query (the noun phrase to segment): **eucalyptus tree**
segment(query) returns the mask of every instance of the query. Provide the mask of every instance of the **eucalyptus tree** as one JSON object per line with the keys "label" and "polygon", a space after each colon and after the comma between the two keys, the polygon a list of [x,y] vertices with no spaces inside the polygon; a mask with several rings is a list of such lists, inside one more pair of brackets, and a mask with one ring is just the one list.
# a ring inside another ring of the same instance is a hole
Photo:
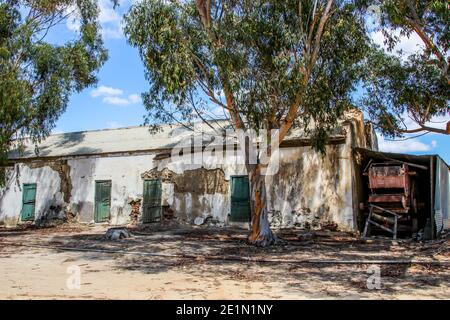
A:
{"label": "eucalyptus tree", "polygon": [[[361,62],[368,48],[368,39],[364,29],[364,19],[353,4],[348,1],[318,0],[314,1],[294,0],[233,0],[227,1],[215,0],[180,1],[144,0],[134,4],[125,17],[125,33],[130,44],[138,48],[149,83],[149,91],[143,94],[149,121],[157,128],[160,123],[172,123],[198,120],[209,121],[212,109],[221,109],[237,131],[245,133],[251,130],[277,130],[276,138],[282,142],[293,127],[301,127],[310,135],[314,146],[324,152],[328,135],[350,103],[350,97],[360,72]],[[266,165],[260,161],[262,156],[273,156],[269,147],[266,152],[259,153],[257,163],[250,163],[246,152],[246,166],[250,179],[252,229],[248,239],[249,243],[264,246],[275,243],[276,237],[269,228],[264,170]],[[246,143],[240,138],[241,147]]]}
{"label": "eucalyptus tree", "polygon": [[[449,67],[450,59],[450,31],[449,27],[450,17],[450,6],[447,0],[376,0],[366,1],[365,5],[376,13],[380,32],[384,35],[387,51],[391,54],[386,54],[381,50],[371,51],[367,58],[367,71],[364,75],[363,81],[366,93],[361,101],[362,107],[366,109],[375,125],[386,135],[393,137],[409,134],[418,134],[430,132],[450,135],[450,107],[449,103],[450,93]],[[400,52],[403,57],[393,56],[397,44],[401,41],[414,35],[421,40],[421,45],[414,53]],[[441,129],[429,124],[437,116],[447,119],[446,127]]]}
{"label": "eucalyptus tree", "polygon": [[[103,45],[97,18],[100,12],[96,0],[0,0],[0,169],[6,164],[8,152],[13,144],[20,145],[25,137],[37,142],[46,137],[54,127],[56,120],[66,108],[70,95],[96,83],[96,72],[103,64],[107,58],[107,53]],[[79,31],[73,39],[57,44],[48,41],[48,36],[56,31],[59,25],[69,18],[76,14],[80,24]],[[0,183],[5,178],[0,177]]]}

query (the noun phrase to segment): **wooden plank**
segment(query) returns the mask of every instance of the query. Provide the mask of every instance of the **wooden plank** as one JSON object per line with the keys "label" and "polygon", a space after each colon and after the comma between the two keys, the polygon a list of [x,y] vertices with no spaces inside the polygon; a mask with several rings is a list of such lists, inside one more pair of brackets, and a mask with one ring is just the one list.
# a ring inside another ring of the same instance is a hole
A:
{"label": "wooden plank", "polygon": [[394,232],[393,230],[386,227],[375,222],[371,220],[369,222],[374,225],[384,230],[393,234]]}
{"label": "wooden plank", "polygon": [[370,205],[370,206],[377,209],[391,214],[397,217],[401,217],[401,216],[387,209],[371,204]]}

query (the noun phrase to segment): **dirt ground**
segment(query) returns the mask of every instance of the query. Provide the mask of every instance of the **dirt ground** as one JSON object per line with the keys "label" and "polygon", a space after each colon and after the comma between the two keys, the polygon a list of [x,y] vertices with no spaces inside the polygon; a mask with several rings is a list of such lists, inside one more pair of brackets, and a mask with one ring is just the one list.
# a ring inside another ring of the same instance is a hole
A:
{"label": "dirt ground", "polygon": [[[430,242],[396,241],[377,239],[362,242],[348,234],[332,231],[322,231],[282,230],[277,233],[282,240],[280,245],[267,248],[256,248],[245,244],[246,230],[161,225],[131,230],[133,237],[114,241],[103,238],[108,226],[88,226],[67,224],[59,227],[42,229],[32,228],[0,229],[0,299],[324,299],[450,299],[450,248],[448,239]],[[379,260],[411,262],[402,264],[368,264]]]}

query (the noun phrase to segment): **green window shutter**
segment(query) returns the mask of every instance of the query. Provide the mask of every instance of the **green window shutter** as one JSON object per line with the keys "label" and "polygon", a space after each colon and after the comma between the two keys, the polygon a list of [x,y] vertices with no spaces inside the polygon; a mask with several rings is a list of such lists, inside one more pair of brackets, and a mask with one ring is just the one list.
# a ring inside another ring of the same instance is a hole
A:
{"label": "green window shutter", "polygon": [[146,223],[161,221],[161,202],[162,186],[160,180],[144,180],[143,211],[143,222]]}
{"label": "green window shutter", "polygon": [[95,194],[95,222],[104,222],[108,221],[110,216],[111,196],[111,181],[96,181]]}
{"label": "green window shutter", "polygon": [[23,191],[22,198],[22,203],[21,220],[24,221],[30,221],[34,220],[35,209],[36,195],[37,185],[35,184],[24,184],[23,186],[22,193]]}
{"label": "green window shutter", "polygon": [[250,222],[250,203],[249,184],[249,180],[247,176],[235,176],[231,178],[231,212],[230,221],[235,222]]}

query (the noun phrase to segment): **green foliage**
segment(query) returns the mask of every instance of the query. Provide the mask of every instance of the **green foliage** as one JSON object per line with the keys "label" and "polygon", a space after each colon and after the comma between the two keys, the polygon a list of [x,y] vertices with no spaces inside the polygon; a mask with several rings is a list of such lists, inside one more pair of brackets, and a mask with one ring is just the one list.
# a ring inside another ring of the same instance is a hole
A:
{"label": "green foliage", "polygon": [[[144,103],[148,111],[148,123],[159,123],[188,122],[198,119],[207,120],[213,118],[210,109],[220,107],[229,112],[231,107],[237,111],[247,129],[280,128],[286,120],[290,108],[301,95],[302,102],[295,117],[294,125],[310,129],[309,122],[315,121],[316,147],[322,150],[330,129],[336,124],[337,119],[349,105],[351,93],[360,73],[361,62],[368,44],[363,18],[349,1],[335,1],[321,38],[319,53],[314,65],[310,67],[312,42],[308,35],[317,33],[319,16],[325,9],[326,1],[317,1],[316,8],[313,1],[242,0],[234,1],[211,1],[209,22],[205,25],[199,12],[196,1],[171,1],[145,0],[134,5],[125,18],[125,32],[130,43],[138,48],[146,69],[146,76],[150,84],[150,89],[144,96]],[[223,97],[223,93],[229,93],[232,104]],[[308,81],[303,82],[309,71],[311,74]],[[317,18],[313,26],[313,17]]]}
{"label": "green foliage", "polygon": [[[400,35],[410,36],[414,31],[414,24],[417,23],[423,28],[423,32],[431,36],[435,45],[443,51],[448,53],[450,42],[450,31],[449,27],[450,11],[448,1],[442,0],[385,0],[383,1],[374,1],[374,4],[379,5],[381,10],[381,24],[385,29],[385,33],[388,37],[388,41],[391,48],[399,41],[399,37],[392,32],[397,29],[401,31]],[[428,47],[425,53],[429,55],[433,52]]]}
{"label": "green foliage", "polygon": [[[70,95],[96,83],[97,79],[95,73],[103,64],[107,57],[100,34],[97,18],[98,12],[97,1],[87,0],[70,1],[66,0],[35,0],[19,1],[9,0],[0,2],[0,167],[7,163],[7,153],[13,143],[19,144],[23,138],[29,138],[36,143],[49,134],[53,128],[57,119],[66,108]],[[77,8],[80,14],[81,28],[78,38],[60,45],[56,45],[45,42],[45,37],[57,24],[64,20],[69,8]]]}
{"label": "green foliage", "polygon": [[[448,82],[436,65],[425,63],[420,55],[411,55],[407,61],[402,62],[396,57],[387,55],[379,49],[374,49],[367,59],[367,72],[363,76],[366,92],[360,100],[361,108],[365,109],[376,126],[384,135],[392,137],[400,136],[408,131],[407,122],[413,121],[419,124],[424,124],[436,116],[444,116],[450,113],[449,100],[450,94]],[[406,114],[410,119],[405,119]]]}
{"label": "green foliage", "polygon": [[[381,49],[373,48],[368,53],[366,71],[363,75],[363,82],[366,92],[360,101],[361,108],[367,111],[372,121],[383,134],[393,137],[401,136],[405,133],[410,133],[424,131],[431,131],[448,134],[447,130],[436,130],[425,125],[434,117],[450,115],[450,109],[449,100],[450,96],[449,65],[450,54],[449,49],[450,40],[449,21],[450,10],[447,1],[388,0],[390,1],[366,1],[365,6],[375,5],[379,6],[380,20],[379,30],[384,34],[388,50],[392,52],[402,37],[409,37],[415,34],[422,40],[423,50],[407,56],[403,53],[403,59],[384,53]],[[406,124],[412,121],[417,125],[419,129],[409,130]]]}

